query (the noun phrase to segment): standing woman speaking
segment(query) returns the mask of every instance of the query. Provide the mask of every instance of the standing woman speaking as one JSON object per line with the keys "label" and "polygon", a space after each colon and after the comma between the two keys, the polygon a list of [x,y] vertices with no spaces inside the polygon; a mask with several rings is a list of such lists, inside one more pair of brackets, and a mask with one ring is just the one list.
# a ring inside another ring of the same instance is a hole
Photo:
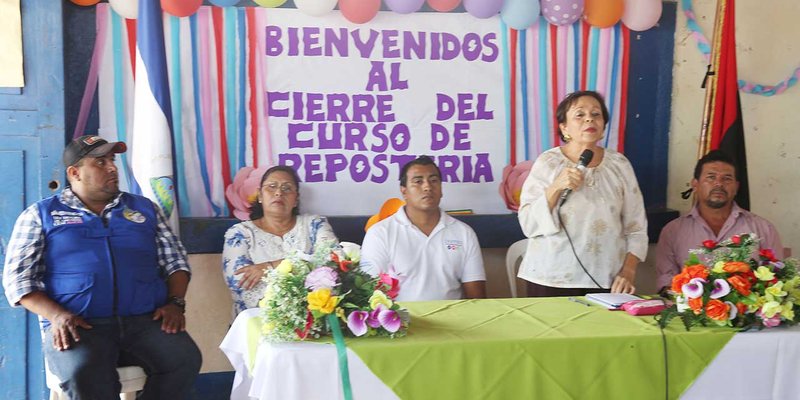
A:
{"label": "standing woman speaking", "polygon": [[625,156],[613,150],[600,147],[597,143],[603,138],[609,114],[601,94],[591,91],[581,91],[568,94],[556,109],[558,133],[565,144],[543,152],[536,160],[523,186],[518,216],[523,233],[530,239],[518,276],[527,281],[528,296],[537,297],[566,296],[579,296],[595,292],[633,293],[637,265],[645,259],[648,247],[647,222],[642,196],[631,165]]}

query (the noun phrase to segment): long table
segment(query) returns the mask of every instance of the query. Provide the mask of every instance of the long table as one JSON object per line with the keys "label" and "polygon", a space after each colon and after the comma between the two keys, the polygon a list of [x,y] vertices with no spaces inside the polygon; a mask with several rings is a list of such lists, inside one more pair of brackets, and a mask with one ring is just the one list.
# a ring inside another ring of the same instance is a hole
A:
{"label": "long table", "polygon": [[[696,328],[687,333],[677,320],[661,333],[651,317],[638,317],[556,298],[535,299],[526,298],[405,303],[412,316],[411,328],[406,338],[353,338],[346,342],[354,399],[493,399],[524,398],[535,399],[603,399],[608,398],[669,399],[800,399],[800,328],[775,328],[758,332],[735,333],[732,329]],[[240,313],[220,347],[237,370],[231,399],[320,399],[343,398],[335,346],[325,342],[265,343],[259,337],[261,321],[258,309]]]}

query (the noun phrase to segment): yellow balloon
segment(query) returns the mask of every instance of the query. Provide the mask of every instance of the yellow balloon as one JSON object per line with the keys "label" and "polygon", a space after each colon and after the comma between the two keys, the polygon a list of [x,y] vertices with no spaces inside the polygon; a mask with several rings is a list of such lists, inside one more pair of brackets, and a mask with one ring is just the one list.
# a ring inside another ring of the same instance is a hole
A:
{"label": "yellow balloon", "polygon": [[278,7],[282,5],[287,1],[285,0],[254,0],[259,6],[269,8],[273,8]]}

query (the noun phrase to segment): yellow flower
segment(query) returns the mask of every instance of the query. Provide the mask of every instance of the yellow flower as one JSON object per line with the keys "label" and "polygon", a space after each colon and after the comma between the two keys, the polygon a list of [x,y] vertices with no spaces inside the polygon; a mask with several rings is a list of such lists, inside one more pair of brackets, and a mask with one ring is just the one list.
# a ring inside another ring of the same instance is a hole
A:
{"label": "yellow flower", "polygon": [[789,320],[793,320],[795,316],[793,309],[793,304],[789,302],[782,304],[781,314],[785,319]]}
{"label": "yellow flower", "polygon": [[723,268],[725,264],[725,262],[723,261],[719,261],[715,263],[712,269],[712,272],[717,273],[721,273],[725,272]]}
{"label": "yellow flower", "polygon": [[770,281],[774,279],[775,275],[768,267],[764,266],[761,266],[756,269],[755,274],[755,275],[759,280],[764,281]]}
{"label": "yellow flower", "polygon": [[383,304],[387,308],[391,308],[392,304],[393,304],[391,300],[386,296],[386,294],[379,290],[375,290],[369,300],[369,302],[371,309],[376,309],[379,304]]}
{"label": "yellow flower", "polygon": [[774,300],[779,299],[787,295],[787,291],[783,291],[783,282],[780,281],[765,290],[765,297],[769,300]]}
{"label": "yellow flower", "polygon": [[307,296],[308,304],[309,302],[308,309],[312,311],[317,310],[324,314],[328,314],[332,313],[337,305],[339,300],[338,296],[331,296],[331,292],[330,289],[322,288],[309,293]]}
{"label": "yellow flower", "polygon": [[768,301],[762,306],[761,311],[763,315],[767,318],[772,318],[778,313],[782,311],[782,307],[781,304],[775,301]]}
{"label": "yellow flower", "polygon": [[275,268],[280,275],[287,275],[292,272],[293,268],[292,262],[287,259],[285,259],[276,267]]}
{"label": "yellow flower", "polygon": [[262,334],[267,335],[269,334],[275,329],[276,325],[274,322],[268,322],[262,325]]}

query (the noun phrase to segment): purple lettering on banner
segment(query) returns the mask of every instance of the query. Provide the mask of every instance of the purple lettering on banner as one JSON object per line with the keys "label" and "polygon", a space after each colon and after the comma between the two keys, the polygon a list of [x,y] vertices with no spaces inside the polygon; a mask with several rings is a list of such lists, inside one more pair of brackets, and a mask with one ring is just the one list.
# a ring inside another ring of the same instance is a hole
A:
{"label": "purple lettering on banner", "polygon": [[479,35],[473,32],[465,34],[461,50],[464,57],[467,61],[475,61],[479,57],[481,52],[482,52],[481,39]]}
{"label": "purple lettering on banner", "polygon": [[397,165],[398,169],[398,171],[402,170],[403,166],[417,158],[415,155],[391,155],[390,158],[390,163],[393,164]]}
{"label": "purple lettering on banner", "polygon": [[[317,127],[318,149],[342,149],[342,135],[341,133],[342,123],[320,123]],[[330,137],[327,136],[328,128],[330,126]]]}
{"label": "purple lettering on banner", "polygon": [[458,110],[459,108],[458,119],[461,121],[468,121],[475,120],[475,113],[471,102],[474,96],[472,93],[460,93],[457,95],[458,103]]}
{"label": "purple lettering on banner", "polygon": [[390,135],[390,141],[392,144],[392,148],[396,151],[405,151],[409,148],[410,142],[410,130],[405,123],[401,123],[394,126]]}
{"label": "purple lettering on banner", "polygon": [[444,121],[452,118],[455,112],[455,103],[453,99],[449,96],[445,94],[441,93],[437,93],[436,96],[437,109],[436,120],[439,121]]}
{"label": "purple lettering on banner", "polygon": [[477,115],[478,120],[493,120],[493,111],[489,111],[487,108],[487,102],[488,94],[484,93],[478,94]]}
{"label": "purple lettering on banner", "polygon": [[381,122],[391,122],[395,121],[395,115],[392,111],[392,104],[393,96],[389,94],[380,94],[376,96],[376,102],[377,120]]}
{"label": "purple lettering on banner", "polygon": [[305,160],[306,182],[321,182],[323,179],[323,175],[321,171],[321,156],[318,154],[305,154],[304,156]]}
{"label": "purple lettering on banner", "polygon": [[320,29],[317,27],[304,27],[303,30],[304,56],[322,56],[322,47],[319,42],[320,42]]}
{"label": "purple lettering on banner", "polygon": [[441,49],[440,33],[434,32],[430,33],[431,41],[431,45],[430,60],[439,60],[441,57],[440,53]]}
{"label": "purple lettering on banner", "polygon": [[408,89],[408,80],[401,80],[400,75],[400,69],[401,63],[396,62],[391,64],[391,68],[390,77],[391,84],[390,86],[392,90],[403,90]]}
{"label": "purple lettering on banner", "polygon": [[347,58],[349,54],[348,39],[348,30],[345,28],[339,28],[337,36],[335,28],[325,28],[324,32],[325,44],[325,56],[332,57],[334,48],[336,49],[339,57]]}
{"label": "purple lettering on banner", "polygon": [[350,121],[347,110],[349,103],[349,95],[342,93],[332,93],[327,95],[327,113],[328,115],[327,120],[332,121],[339,121],[346,122]]}
{"label": "purple lettering on banner", "polygon": [[299,154],[287,153],[279,153],[278,156],[278,165],[283,165],[288,166],[292,168],[298,172],[298,176],[300,176],[299,171],[302,165],[302,159]]}
{"label": "purple lettering on banner", "polygon": [[387,179],[389,175],[389,171],[386,165],[387,154],[379,154],[373,158],[373,166],[382,173],[379,175],[373,174],[370,179],[373,183],[384,183]]}
{"label": "purple lettering on banner", "polygon": [[287,34],[289,41],[288,45],[289,49],[288,54],[290,56],[295,56],[299,55],[299,45],[298,28],[290,27],[288,30]]}
{"label": "purple lettering on banner", "polygon": [[467,155],[462,158],[463,172],[463,182],[473,182],[473,171],[472,160],[471,156]]}
{"label": "purple lettering on banner", "polygon": [[280,55],[283,51],[283,47],[280,41],[282,34],[280,27],[271,25],[267,25],[265,29],[265,56],[276,56]]}
{"label": "purple lettering on banner", "polygon": [[292,120],[305,120],[304,113],[304,100],[303,102],[304,92],[292,92]]}
{"label": "purple lettering on banner", "polygon": [[454,35],[450,33],[444,32],[442,35],[443,48],[442,51],[442,60],[450,60],[455,59],[459,55],[461,46],[458,38]]}
{"label": "purple lettering on banner", "polygon": [[323,111],[323,107],[324,95],[320,93],[306,93],[307,104],[306,117],[308,121],[325,121],[325,112]]}
{"label": "purple lettering on banner", "polygon": [[360,154],[356,154],[351,158],[350,163],[350,173],[353,181],[358,182],[362,182],[366,180],[370,173],[370,169],[369,160],[366,155]]}
{"label": "purple lettering on banner", "polygon": [[367,149],[364,142],[367,131],[366,124],[362,123],[345,123],[345,149],[352,150],[364,151]]}
{"label": "purple lettering on banner", "polygon": [[[413,52],[416,58],[421,60],[426,58],[426,36],[425,32],[419,32],[403,31],[403,59],[408,60],[412,59],[411,54]],[[415,32],[417,36],[414,36]]]}
{"label": "purple lettering on banner", "polygon": [[357,94],[352,96],[352,120],[360,122],[375,122],[374,116],[372,115],[372,111],[375,105],[375,99],[372,95],[360,94],[362,95]]}
{"label": "purple lettering on banner", "polygon": [[309,148],[313,147],[313,141],[311,134],[308,139],[301,139],[300,135],[304,133],[309,133],[313,131],[313,123],[288,123],[288,133],[287,135],[289,148]]}
{"label": "purple lettering on banner", "polygon": [[485,62],[493,62],[497,59],[499,52],[498,46],[495,42],[497,37],[495,33],[489,33],[483,37],[483,44],[485,49],[489,50],[489,53],[482,56],[482,60]]}
{"label": "purple lettering on banner", "polygon": [[492,172],[491,164],[489,160],[489,153],[475,153],[476,158],[475,169],[475,175],[473,181],[476,183],[480,183],[480,177],[484,178],[484,182],[493,182],[494,180]]}
{"label": "purple lettering on banner", "polygon": [[453,135],[453,149],[461,151],[471,149],[471,143],[468,137],[468,131],[470,127],[470,123],[464,123],[460,122],[454,124]]}
{"label": "purple lettering on banner", "polygon": [[333,182],[337,181],[337,173],[342,171],[347,168],[348,163],[346,157],[341,154],[326,154],[325,157],[326,170],[325,175],[325,182]]}
{"label": "purple lettering on banner", "polygon": [[441,172],[441,177],[443,182],[452,182],[456,183],[460,182],[460,181],[457,175],[457,172],[460,165],[460,160],[458,156],[454,155],[440,155],[436,157],[437,164]]}
{"label": "purple lettering on banner", "polygon": [[381,153],[387,150],[389,142],[389,139],[385,133],[386,123],[378,123],[373,127],[371,132],[373,137],[379,140],[379,143],[373,143],[370,148],[371,152]]}
{"label": "purple lettering on banner", "polygon": [[271,117],[288,117],[289,113],[289,109],[285,107],[283,108],[278,108],[274,103],[281,101],[288,101],[289,97],[289,92],[269,92],[269,91],[265,93],[267,108],[267,115]]}
{"label": "purple lettering on banner", "polygon": [[431,123],[431,143],[430,148],[432,151],[436,151],[444,149],[448,145],[449,141],[449,133],[447,129],[443,125],[435,123]]}
{"label": "purple lettering on banner", "polygon": [[359,52],[362,58],[371,58],[371,55],[374,49],[375,44],[379,35],[378,31],[371,29],[369,31],[369,35],[366,41],[362,39],[360,34],[363,30],[359,29],[357,30],[353,30],[351,34],[355,46]]}
{"label": "purple lettering on banner", "polygon": [[398,30],[383,30],[382,33],[383,58],[400,58],[400,50],[397,43],[398,35]]}
{"label": "purple lettering on banner", "polygon": [[388,90],[387,81],[382,61],[371,61],[371,67],[368,76],[368,81],[365,90],[370,91],[376,90],[373,86],[377,86],[377,91],[384,91]]}

